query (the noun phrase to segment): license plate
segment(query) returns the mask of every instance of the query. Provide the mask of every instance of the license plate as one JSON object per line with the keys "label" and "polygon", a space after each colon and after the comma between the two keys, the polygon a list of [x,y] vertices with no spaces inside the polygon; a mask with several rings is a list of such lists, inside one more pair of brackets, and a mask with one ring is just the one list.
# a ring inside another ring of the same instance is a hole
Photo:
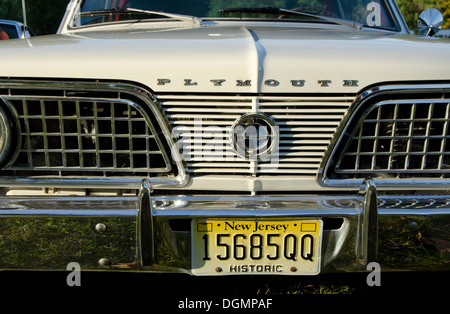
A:
{"label": "license plate", "polygon": [[194,220],[192,224],[192,274],[199,275],[264,274],[269,275],[279,274],[300,275],[312,275],[320,273],[320,261],[322,230],[322,220],[253,220],[211,219],[209,220]]}

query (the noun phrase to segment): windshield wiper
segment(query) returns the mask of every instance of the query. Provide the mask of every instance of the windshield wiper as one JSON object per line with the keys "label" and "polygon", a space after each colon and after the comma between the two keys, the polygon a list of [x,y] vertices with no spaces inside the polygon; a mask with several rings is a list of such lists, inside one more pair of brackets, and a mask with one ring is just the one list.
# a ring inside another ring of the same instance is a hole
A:
{"label": "windshield wiper", "polygon": [[363,25],[355,21],[353,21],[324,16],[295,10],[290,10],[282,8],[270,7],[263,7],[261,8],[227,8],[219,10],[222,13],[250,13],[273,14],[285,14],[298,15],[306,17],[314,18],[323,20],[329,22],[353,28],[357,30],[362,29]]}
{"label": "windshield wiper", "polygon": [[141,9],[129,8],[114,8],[110,9],[104,10],[99,10],[80,12],[79,15],[81,17],[85,17],[89,16],[89,17],[106,15],[119,14],[128,14],[135,13],[153,15],[157,15],[174,19],[188,22],[198,26],[202,25],[202,21],[200,18],[193,16],[179,14],[169,13],[162,11],[145,10]]}

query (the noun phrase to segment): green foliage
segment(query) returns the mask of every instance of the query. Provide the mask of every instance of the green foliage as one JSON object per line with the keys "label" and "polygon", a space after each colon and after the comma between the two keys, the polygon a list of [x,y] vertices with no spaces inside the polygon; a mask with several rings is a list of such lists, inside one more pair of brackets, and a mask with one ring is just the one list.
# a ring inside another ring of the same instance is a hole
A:
{"label": "green foliage", "polygon": [[444,18],[444,28],[450,28],[450,0],[439,0],[440,7],[439,8],[443,14]]}

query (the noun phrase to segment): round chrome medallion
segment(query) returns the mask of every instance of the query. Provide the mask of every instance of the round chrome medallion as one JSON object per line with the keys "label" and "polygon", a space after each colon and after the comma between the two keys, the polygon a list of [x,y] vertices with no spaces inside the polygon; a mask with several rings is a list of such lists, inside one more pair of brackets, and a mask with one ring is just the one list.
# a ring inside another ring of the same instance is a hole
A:
{"label": "round chrome medallion", "polygon": [[270,156],[278,145],[279,139],[279,131],[275,121],[265,114],[257,113],[251,113],[243,116],[236,121],[232,129],[232,145],[236,154],[243,158],[250,160],[264,160],[271,157]]}

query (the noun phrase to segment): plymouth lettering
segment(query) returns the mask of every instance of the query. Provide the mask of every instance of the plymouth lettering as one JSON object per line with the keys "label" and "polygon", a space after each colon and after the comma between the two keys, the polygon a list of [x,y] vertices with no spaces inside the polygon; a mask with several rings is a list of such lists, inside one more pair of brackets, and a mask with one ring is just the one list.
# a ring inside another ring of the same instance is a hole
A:
{"label": "plymouth lettering", "polygon": [[269,79],[265,81],[265,85],[269,86],[273,86],[274,87],[280,85],[280,82],[277,80],[271,79]]}
{"label": "plymouth lettering", "polygon": [[184,82],[185,80],[185,84],[183,85],[188,86],[195,86],[199,84],[196,82],[192,82],[192,79],[185,79]]}
{"label": "plymouth lettering", "polygon": [[352,87],[357,87],[358,85],[358,80],[344,80],[343,82],[343,86]]}
{"label": "plymouth lettering", "polygon": [[303,87],[305,84],[305,80],[291,80],[291,82],[292,86],[297,87]]}
{"label": "plymouth lettering", "polygon": [[332,82],[331,80],[319,80],[318,83],[321,87],[329,87]]}
{"label": "plymouth lettering", "polygon": [[[359,87],[359,81],[351,79],[345,79],[341,81],[343,87]],[[273,87],[277,87],[283,85],[281,81],[274,79],[268,79],[263,82],[265,86]],[[306,83],[306,80],[295,79],[297,80],[290,80],[289,83],[292,87],[304,87]],[[248,87],[252,86],[252,80],[236,80],[235,86],[240,87]],[[225,79],[211,79],[210,82],[214,86],[218,87],[222,87],[227,80]],[[156,79],[158,85],[163,86],[168,85],[172,83],[171,79],[163,78]],[[318,80],[317,83],[321,87],[329,87],[334,83],[330,80]],[[192,79],[184,79],[184,86],[198,86],[198,82],[197,82]]]}
{"label": "plymouth lettering", "polygon": [[236,86],[251,86],[251,80],[244,80],[246,81],[240,80],[235,81],[237,82]]}
{"label": "plymouth lettering", "polygon": [[210,80],[213,84],[215,86],[222,86],[222,82],[223,83],[227,80],[223,79],[213,79],[215,80]]}
{"label": "plymouth lettering", "polygon": [[157,79],[157,85],[163,85],[170,84],[171,82],[171,80],[169,79]]}

